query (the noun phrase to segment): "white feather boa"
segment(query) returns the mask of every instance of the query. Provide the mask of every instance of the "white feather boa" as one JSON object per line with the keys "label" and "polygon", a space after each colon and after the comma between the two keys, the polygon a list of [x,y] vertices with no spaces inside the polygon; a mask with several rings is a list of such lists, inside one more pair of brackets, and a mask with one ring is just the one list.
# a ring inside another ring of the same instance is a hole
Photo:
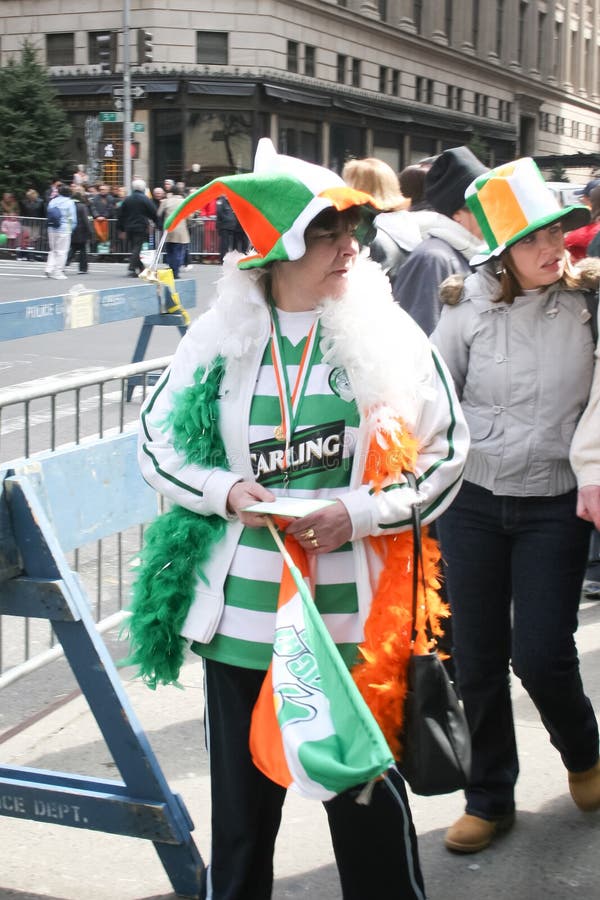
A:
{"label": "white feather boa", "polygon": [[[411,426],[415,425],[422,404],[433,396],[434,365],[429,341],[425,334],[393,300],[389,282],[379,265],[360,256],[349,275],[347,291],[341,299],[326,299],[321,304],[321,347],[326,364],[344,367],[351,382],[360,412],[366,416],[378,410],[378,419],[387,406]],[[226,257],[222,276],[217,285],[217,295],[208,313],[196,320],[188,334],[195,345],[199,365],[207,365],[217,354],[227,359],[227,381],[232,387],[236,382],[236,363],[252,348],[266,342],[269,331],[269,318],[265,301],[265,272],[260,270],[239,270],[236,264],[241,255],[232,253]]]}

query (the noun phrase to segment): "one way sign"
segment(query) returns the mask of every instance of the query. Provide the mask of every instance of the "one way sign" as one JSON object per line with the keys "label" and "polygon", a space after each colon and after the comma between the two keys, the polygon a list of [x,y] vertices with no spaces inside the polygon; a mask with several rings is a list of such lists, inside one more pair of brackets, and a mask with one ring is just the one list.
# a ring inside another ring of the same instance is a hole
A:
{"label": "one way sign", "polygon": [[[141,85],[135,85],[130,88],[130,95],[136,99],[140,99],[146,96],[146,91],[145,86]],[[124,96],[124,90],[123,86],[113,86],[112,90],[113,96],[120,97]]]}

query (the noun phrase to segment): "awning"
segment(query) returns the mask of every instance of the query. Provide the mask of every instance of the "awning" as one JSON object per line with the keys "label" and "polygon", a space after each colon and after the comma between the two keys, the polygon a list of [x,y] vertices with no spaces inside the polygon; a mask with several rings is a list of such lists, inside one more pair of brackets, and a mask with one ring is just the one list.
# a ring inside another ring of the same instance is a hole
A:
{"label": "awning", "polygon": [[310,93],[297,89],[265,84],[264,88],[267,95],[284,101],[322,107],[331,107],[331,99],[327,96]]}
{"label": "awning", "polygon": [[187,88],[189,94],[223,95],[228,96],[249,96],[253,94],[256,87],[256,83],[224,82],[193,81],[188,83]]}

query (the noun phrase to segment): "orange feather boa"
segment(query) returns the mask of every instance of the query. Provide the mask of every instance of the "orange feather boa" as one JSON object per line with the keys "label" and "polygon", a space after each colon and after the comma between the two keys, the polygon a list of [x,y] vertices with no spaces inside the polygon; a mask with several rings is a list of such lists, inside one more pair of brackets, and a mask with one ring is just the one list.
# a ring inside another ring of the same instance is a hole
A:
{"label": "orange feather boa", "polygon": [[[440,619],[448,615],[448,609],[439,596],[439,570],[440,552],[436,541],[428,535],[426,527],[422,529],[424,581],[420,578],[417,599],[417,639],[411,649],[413,572],[414,559],[412,530],[370,538],[371,545],[382,561],[383,566],[373,598],[370,612],[365,625],[365,640],[359,647],[360,659],[353,668],[352,675],[362,695],[378,723],[396,760],[401,758],[401,736],[407,687],[407,670],[410,653],[424,654],[432,647],[425,628],[428,620],[433,637],[441,633]],[[419,445],[400,418],[394,417],[380,422],[370,441],[364,476],[365,482],[371,483],[377,493],[388,485],[404,481],[402,472],[414,470]]]}

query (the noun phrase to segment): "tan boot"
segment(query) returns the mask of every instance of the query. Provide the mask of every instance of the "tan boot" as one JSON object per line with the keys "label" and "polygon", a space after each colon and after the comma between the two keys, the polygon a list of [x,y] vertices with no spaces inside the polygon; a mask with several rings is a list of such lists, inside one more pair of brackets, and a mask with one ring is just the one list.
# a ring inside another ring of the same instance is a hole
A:
{"label": "tan boot", "polygon": [[459,819],[447,830],[444,842],[447,849],[457,852],[466,853],[476,853],[487,847],[498,834],[510,829],[514,823],[514,812],[494,820],[487,820],[475,815],[465,814]]}
{"label": "tan boot", "polygon": [[569,788],[572,798],[579,809],[585,812],[591,812],[600,809],[600,759],[593,767],[585,771],[574,773],[569,771],[568,776]]}

